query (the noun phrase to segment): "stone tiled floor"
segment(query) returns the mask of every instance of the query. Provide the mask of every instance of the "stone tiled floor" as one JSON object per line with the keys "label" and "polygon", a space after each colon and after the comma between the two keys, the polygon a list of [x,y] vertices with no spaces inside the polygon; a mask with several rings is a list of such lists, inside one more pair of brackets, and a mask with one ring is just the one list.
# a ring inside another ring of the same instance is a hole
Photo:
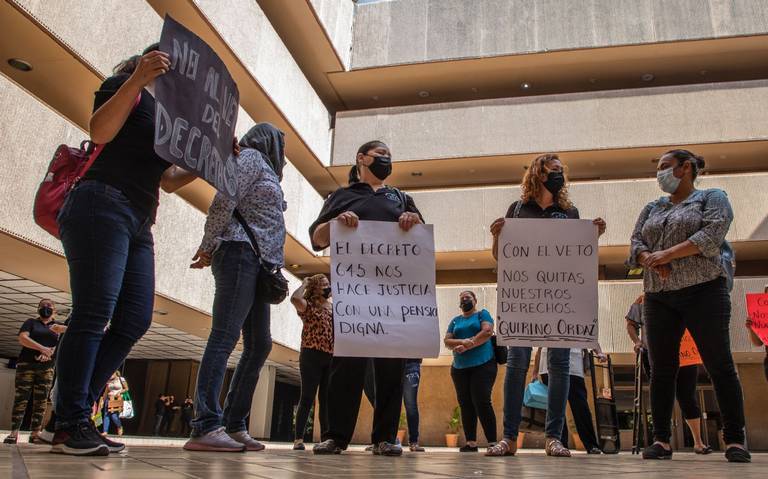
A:
{"label": "stone tiled floor", "polygon": [[702,457],[688,453],[676,454],[672,461],[644,461],[627,453],[616,456],[589,456],[580,453],[569,459],[545,457],[540,451],[523,451],[516,457],[486,458],[479,454],[464,454],[439,448],[423,453],[407,453],[401,458],[375,457],[359,448],[338,456],[314,456],[310,451],[294,452],[285,445],[271,445],[266,452],[239,454],[211,453],[190,453],[173,446],[131,446],[123,453],[104,458],[79,458],[50,454],[47,447],[25,444],[16,446],[0,445],[0,478],[17,479],[34,478],[81,479],[252,478],[285,479],[294,478],[460,478],[504,477],[521,478],[591,478],[625,476],[629,478],[718,478],[735,477],[739,479],[765,478],[768,465],[768,455],[755,454],[752,464],[727,464],[721,454]]}

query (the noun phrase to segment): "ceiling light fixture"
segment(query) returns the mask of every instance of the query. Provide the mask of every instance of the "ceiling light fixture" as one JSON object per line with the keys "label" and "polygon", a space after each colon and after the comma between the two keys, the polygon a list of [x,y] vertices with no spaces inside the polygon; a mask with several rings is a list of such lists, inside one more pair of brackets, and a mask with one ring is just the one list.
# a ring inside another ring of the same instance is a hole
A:
{"label": "ceiling light fixture", "polygon": [[650,73],[646,73],[641,76],[641,80],[645,82],[649,82],[654,80],[655,78],[656,77],[652,74]]}
{"label": "ceiling light fixture", "polygon": [[8,64],[15,69],[24,72],[28,72],[32,70],[32,65],[28,62],[24,60],[16,58],[11,58],[7,60]]}
{"label": "ceiling light fixture", "polygon": [[413,171],[412,173],[411,171],[411,176],[415,177],[419,177],[423,176],[423,173],[420,171]]}
{"label": "ceiling light fixture", "polygon": [[379,96],[375,95],[371,97],[371,100],[376,101],[380,100],[379,99]]}
{"label": "ceiling light fixture", "polygon": [[520,88],[524,90],[527,90],[531,88],[531,84],[527,82],[523,82],[522,84],[521,82]]}
{"label": "ceiling light fixture", "polygon": [[431,95],[430,94],[428,91],[424,90],[418,92],[418,96],[421,98],[427,98]]}

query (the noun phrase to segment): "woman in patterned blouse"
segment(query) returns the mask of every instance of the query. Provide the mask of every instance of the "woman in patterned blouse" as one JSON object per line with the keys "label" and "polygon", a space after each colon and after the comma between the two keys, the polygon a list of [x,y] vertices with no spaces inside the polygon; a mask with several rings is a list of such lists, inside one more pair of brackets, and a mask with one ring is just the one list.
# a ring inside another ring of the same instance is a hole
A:
{"label": "woman in patterned blouse", "polygon": [[[212,326],[199,370],[191,437],[184,447],[188,450],[216,451],[223,452],[258,451],[264,449],[263,445],[249,436],[245,420],[249,413],[260,371],[272,347],[270,328],[270,304],[253,300],[260,268],[284,264],[285,224],[283,214],[286,208],[280,183],[285,162],[283,133],[267,122],[253,126],[239,142],[241,150],[237,157],[237,198],[232,199],[218,192],[210,207],[201,244],[193,260],[192,268],[212,267],[216,288],[212,311]],[[219,404],[219,397],[229,358],[241,335],[243,351],[230,383],[223,410]],[[237,210],[251,231],[258,245],[252,245],[245,230],[233,215]]]}
{"label": "woman in patterned blouse", "polygon": [[295,420],[294,450],[304,450],[303,438],[311,407],[319,387],[319,414],[321,431],[325,431],[328,425],[327,418],[327,388],[333,351],[333,311],[330,299],[332,290],[328,279],[323,273],[304,279],[302,285],[292,294],[291,301],[303,323],[299,361],[301,381],[301,394]]}
{"label": "woman in patterned blouse", "polygon": [[733,214],[726,193],[719,189],[697,190],[694,185],[697,175],[705,166],[704,159],[686,150],[671,150],[663,155],[658,164],[657,179],[661,190],[668,194],[646,205],[640,214],[631,239],[631,256],[627,264],[644,267],[644,309],[651,366],[651,402],[654,430],[654,443],[643,451],[645,459],[671,459],[670,432],[671,415],[675,398],[675,379],[678,371],[680,342],[686,328],[690,331],[713,382],[724,423],[724,440],[727,445],[726,458],[731,462],[750,462],[750,456],[745,448],[743,395],[730,349],[729,326],[731,308],[725,268],[722,262],[720,251],[733,218]]}

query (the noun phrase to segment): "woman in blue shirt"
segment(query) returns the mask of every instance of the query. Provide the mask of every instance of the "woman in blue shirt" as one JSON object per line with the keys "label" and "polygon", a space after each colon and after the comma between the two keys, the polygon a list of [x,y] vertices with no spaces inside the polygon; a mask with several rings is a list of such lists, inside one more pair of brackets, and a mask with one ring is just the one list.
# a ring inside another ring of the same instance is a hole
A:
{"label": "woman in blue shirt", "polygon": [[467,444],[460,448],[461,452],[478,452],[476,437],[477,421],[479,417],[488,443],[496,443],[496,419],[491,400],[492,389],[497,375],[497,365],[490,339],[493,333],[493,319],[487,310],[476,311],[477,298],[472,291],[465,291],[460,294],[460,307],[463,312],[451,321],[444,339],[445,346],[453,351],[454,358],[451,373],[461,411],[463,425]]}

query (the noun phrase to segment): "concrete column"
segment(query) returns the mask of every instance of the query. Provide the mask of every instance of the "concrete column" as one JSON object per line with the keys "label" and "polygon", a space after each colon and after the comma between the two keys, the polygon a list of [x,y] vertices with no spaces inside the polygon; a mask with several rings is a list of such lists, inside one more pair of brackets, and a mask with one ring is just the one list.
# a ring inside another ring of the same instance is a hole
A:
{"label": "concrete column", "polygon": [[250,412],[249,433],[252,437],[259,439],[270,439],[276,372],[276,368],[270,365],[266,365],[262,368],[253,398]]}

